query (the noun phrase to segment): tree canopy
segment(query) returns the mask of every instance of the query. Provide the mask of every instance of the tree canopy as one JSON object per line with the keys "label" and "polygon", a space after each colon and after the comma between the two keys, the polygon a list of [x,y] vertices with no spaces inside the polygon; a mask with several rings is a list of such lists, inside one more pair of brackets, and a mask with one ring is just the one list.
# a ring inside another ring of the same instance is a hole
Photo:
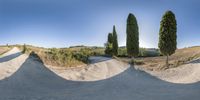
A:
{"label": "tree canopy", "polygon": [[126,31],[127,35],[126,44],[127,52],[128,56],[133,57],[137,57],[139,53],[139,30],[136,18],[133,14],[130,13],[128,16],[127,21],[127,26]]}

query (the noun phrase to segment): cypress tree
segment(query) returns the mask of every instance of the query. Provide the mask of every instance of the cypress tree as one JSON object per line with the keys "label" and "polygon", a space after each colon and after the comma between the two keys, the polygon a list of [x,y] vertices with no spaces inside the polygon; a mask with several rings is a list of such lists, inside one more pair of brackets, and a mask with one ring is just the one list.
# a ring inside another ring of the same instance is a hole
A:
{"label": "cypress tree", "polygon": [[159,37],[159,41],[158,45],[161,53],[166,56],[166,64],[167,68],[169,66],[168,61],[168,57],[174,53],[175,53],[175,51],[177,47],[177,34],[176,36],[177,29],[177,25],[175,16],[173,12],[171,11],[166,11],[162,18],[161,22],[160,23]]}
{"label": "cypress tree", "polygon": [[110,33],[108,34],[108,38],[107,42],[111,43],[112,45],[113,41],[113,37],[112,33]]}
{"label": "cypress tree", "polygon": [[112,52],[113,50],[113,55],[116,56],[118,55],[118,43],[117,34],[115,28],[115,26],[113,26],[113,48]]}
{"label": "cypress tree", "polygon": [[134,61],[134,57],[137,57],[139,53],[139,30],[136,18],[133,14],[130,13],[128,16],[127,21],[127,25],[126,32],[127,36],[126,43],[127,52],[128,56],[132,58],[133,62]]}
{"label": "cypress tree", "polygon": [[113,52],[112,54],[112,48],[113,48],[112,44],[113,40],[113,36],[112,33],[109,33],[108,35],[108,39],[106,44],[104,45],[106,46],[105,50],[105,54],[108,55],[112,56]]}
{"label": "cypress tree", "polygon": [[25,43],[23,46],[23,49],[22,53],[26,53],[27,49]]}

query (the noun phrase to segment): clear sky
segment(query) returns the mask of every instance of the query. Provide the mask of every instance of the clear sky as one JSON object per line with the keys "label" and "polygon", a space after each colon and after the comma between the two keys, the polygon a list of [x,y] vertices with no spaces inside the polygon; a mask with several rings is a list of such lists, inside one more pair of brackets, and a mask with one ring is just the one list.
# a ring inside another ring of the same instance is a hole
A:
{"label": "clear sky", "polygon": [[133,13],[136,17],[138,21],[139,26],[140,42],[141,47],[157,47],[158,43],[158,36],[160,21],[165,11],[171,10],[175,13],[177,21],[178,27],[177,33],[178,47],[180,48],[184,47],[200,45],[200,12],[200,1],[198,0],[0,0],[0,45],[7,44],[22,44],[24,43],[38,46],[49,47],[66,47],[74,45],[102,46],[107,41],[107,34],[112,31],[113,25],[116,25],[116,29],[118,36],[118,41],[120,46],[124,46],[126,43],[126,20],[129,13]]}

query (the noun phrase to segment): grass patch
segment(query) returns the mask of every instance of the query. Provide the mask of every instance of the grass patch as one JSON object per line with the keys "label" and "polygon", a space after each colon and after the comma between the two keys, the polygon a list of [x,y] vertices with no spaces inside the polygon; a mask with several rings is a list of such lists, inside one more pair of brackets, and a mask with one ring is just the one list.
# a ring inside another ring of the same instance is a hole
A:
{"label": "grass patch", "polygon": [[134,60],[134,64],[138,65],[142,65],[145,64],[143,60],[136,60],[138,59]]}

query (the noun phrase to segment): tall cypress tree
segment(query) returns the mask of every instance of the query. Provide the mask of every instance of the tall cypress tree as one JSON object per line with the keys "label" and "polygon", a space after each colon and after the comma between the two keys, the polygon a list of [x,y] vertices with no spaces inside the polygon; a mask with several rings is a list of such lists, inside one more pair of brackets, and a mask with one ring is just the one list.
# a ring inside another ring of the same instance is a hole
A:
{"label": "tall cypress tree", "polygon": [[112,47],[113,41],[113,37],[112,33],[109,33],[108,35],[108,39],[106,44],[105,53],[107,55],[108,55],[112,56],[113,52],[112,54],[113,45]]}
{"label": "tall cypress tree", "polygon": [[177,28],[177,24],[175,16],[173,12],[171,11],[166,11],[162,18],[161,22],[160,23],[159,38],[159,43],[158,45],[161,53],[166,56],[166,65],[168,68],[168,57],[174,53],[175,53],[175,51],[177,47],[177,34],[176,36]]}
{"label": "tall cypress tree", "polygon": [[116,56],[118,55],[118,42],[116,30],[114,25],[113,27],[113,48],[112,52],[113,50],[113,55]]}
{"label": "tall cypress tree", "polygon": [[108,40],[106,41],[112,44],[113,42],[113,35],[114,34],[110,33],[108,35]]}
{"label": "tall cypress tree", "polygon": [[27,49],[26,44],[24,44],[23,47],[22,53],[26,53]]}
{"label": "tall cypress tree", "polygon": [[139,30],[136,18],[133,14],[130,13],[128,16],[127,21],[127,25],[126,32],[127,36],[126,43],[127,53],[130,58],[131,56],[133,61],[135,56],[136,57],[137,57],[139,53]]}

